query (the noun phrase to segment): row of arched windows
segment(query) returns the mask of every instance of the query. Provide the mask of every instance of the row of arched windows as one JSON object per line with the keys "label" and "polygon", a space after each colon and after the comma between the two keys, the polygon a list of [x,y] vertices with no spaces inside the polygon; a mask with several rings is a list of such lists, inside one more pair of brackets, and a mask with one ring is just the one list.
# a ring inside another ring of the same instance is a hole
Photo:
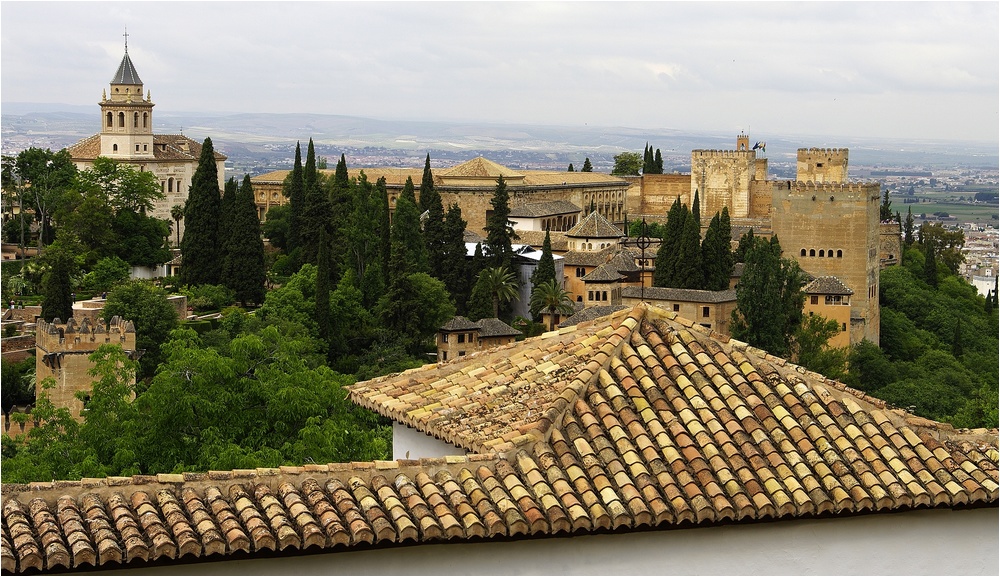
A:
{"label": "row of arched windows", "polygon": [[843,252],[840,248],[835,251],[832,249],[819,249],[817,254],[817,249],[808,249],[802,248],[800,251],[800,257],[822,257],[831,258],[835,256],[838,258],[843,258]]}
{"label": "row of arched windows", "polygon": [[[114,113],[110,111],[106,113],[106,126],[111,129],[114,125]],[[126,117],[124,112],[118,112],[118,127],[125,128]],[[141,115],[141,128],[147,128],[149,113],[144,111]],[[134,112],[133,117],[133,128],[140,128],[140,116],[139,112]]]}

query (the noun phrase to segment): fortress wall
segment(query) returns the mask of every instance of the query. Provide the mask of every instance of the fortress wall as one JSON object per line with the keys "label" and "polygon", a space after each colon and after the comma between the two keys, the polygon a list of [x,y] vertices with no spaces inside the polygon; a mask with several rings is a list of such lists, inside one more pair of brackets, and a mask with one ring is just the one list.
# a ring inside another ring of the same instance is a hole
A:
{"label": "fortress wall", "polygon": [[797,180],[801,182],[832,183],[845,183],[848,179],[848,148],[802,148],[797,150]]}
{"label": "fortress wall", "polygon": [[675,200],[680,197],[683,203],[690,203],[691,192],[691,179],[689,174],[658,174],[654,175],[643,175],[641,181],[641,196],[639,205],[635,211],[630,208],[630,214],[663,216],[664,220],[668,211]]}

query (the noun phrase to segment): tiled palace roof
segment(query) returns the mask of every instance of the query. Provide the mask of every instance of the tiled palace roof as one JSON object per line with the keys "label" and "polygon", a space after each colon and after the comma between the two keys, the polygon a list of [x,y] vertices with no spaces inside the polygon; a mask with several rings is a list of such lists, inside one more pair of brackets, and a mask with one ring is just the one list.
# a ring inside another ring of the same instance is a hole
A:
{"label": "tiled palace roof", "polygon": [[64,570],[86,565],[111,568],[132,560],[222,559],[240,552],[297,551],[312,547],[340,551],[379,545],[558,535],[904,510],[922,507],[996,507],[998,492],[996,431],[960,431],[909,414],[739,342],[721,337],[659,308],[641,305],[599,319],[494,349],[353,385],[352,400],[473,453],[443,458],[119,478],[4,486],[2,550],[3,571],[18,573],[34,569]]}

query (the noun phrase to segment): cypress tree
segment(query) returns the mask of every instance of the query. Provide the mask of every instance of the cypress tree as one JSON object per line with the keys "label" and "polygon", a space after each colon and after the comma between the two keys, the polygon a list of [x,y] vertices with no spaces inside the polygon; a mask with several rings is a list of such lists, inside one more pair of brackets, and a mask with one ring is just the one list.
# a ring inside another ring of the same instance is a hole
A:
{"label": "cypress tree", "polygon": [[396,204],[396,208],[391,229],[391,249],[389,275],[391,285],[398,277],[419,272],[428,272],[428,266],[426,248],[420,227],[418,209],[413,201],[412,186],[410,194],[402,194]]}
{"label": "cypress tree", "polygon": [[593,168],[590,160],[589,157],[586,157],[581,172],[592,172]]}
{"label": "cypress tree", "polygon": [[317,245],[317,272],[315,288],[315,316],[319,330],[319,336],[324,342],[329,352],[331,333],[330,300],[330,285],[331,287],[329,241],[325,227],[321,227],[318,232]]}
{"label": "cypress tree", "polygon": [[380,225],[381,211],[379,207],[381,201],[375,189],[362,170],[358,181],[353,185],[352,208],[349,220],[343,231],[345,242],[346,265],[341,280],[347,277],[346,272],[351,271],[349,278],[354,286],[361,291],[363,305],[367,308],[373,307],[377,302],[385,287],[383,272],[387,267],[382,264]]}
{"label": "cypress tree", "polygon": [[332,210],[329,195],[320,187],[319,176],[316,166],[315,152],[312,139],[310,139],[307,150],[307,157],[303,173],[303,179],[306,201],[301,235],[302,239],[302,257],[303,263],[318,264],[317,260],[321,233],[321,229],[326,233],[328,240],[330,230],[332,226]]}
{"label": "cypress tree", "polygon": [[[220,251],[220,261],[223,266],[223,277],[225,276],[225,264],[229,256],[229,240],[233,234],[232,222],[236,205],[236,200],[239,188],[239,185],[234,177],[230,177],[230,179],[226,182],[222,196],[220,200],[220,218],[219,229]],[[223,284],[226,284],[226,279],[222,278]]]}
{"label": "cypress tree", "polygon": [[988,291],[985,299],[984,306],[984,312],[988,315],[992,314],[993,308],[993,299],[994,295],[993,295],[992,291]]}
{"label": "cypress tree", "polygon": [[788,354],[791,335],[800,324],[804,297],[801,288],[804,283],[804,275],[793,260],[780,258],[780,245],[774,236],[770,242],[763,239],[755,239],[751,235],[746,256],[744,272],[737,286],[737,311],[734,311],[731,326],[732,336],[779,356]]}
{"label": "cypress tree", "polygon": [[461,209],[457,204],[453,204],[446,214],[443,227],[444,239],[440,255],[441,261],[441,279],[454,301],[459,314],[464,314],[465,307],[470,291],[469,281],[471,277],[464,238],[464,233],[467,223],[462,217]]}
{"label": "cypress tree", "polygon": [[[223,280],[225,285],[234,291],[236,299],[244,306],[248,303],[262,304],[265,295],[266,267],[264,249],[250,176],[245,174],[242,185],[233,193],[232,213],[228,220],[228,235],[224,241],[225,247],[225,258],[223,264]],[[231,193],[227,184],[227,196]]]}
{"label": "cypress tree", "polygon": [[490,260],[490,264],[495,267],[506,266],[508,270],[512,269],[513,250],[512,245],[512,239],[516,237],[509,221],[509,196],[504,178],[500,174],[491,202],[492,212],[487,219],[486,228],[487,235],[486,240],[486,253]]}
{"label": "cypress tree", "polygon": [[654,169],[654,160],[651,148],[647,142],[644,148],[643,159],[643,165],[642,170],[643,174],[651,174]]}
{"label": "cypress tree", "polygon": [[221,265],[219,229],[221,200],[218,179],[218,171],[211,138],[206,138],[203,143],[198,165],[191,183],[189,195],[184,209],[185,233],[181,244],[183,263],[180,276],[183,284],[193,285],[210,284],[219,284]]}
{"label": "cypress tree", "polygon": [[[548,228],[543,242],[542,255],[536,268],[533,272],[531,278],[532,287],[536,287],[542,284],[551,281],[556,282],[556,274],[554,260],[552,253],[550,235]],[[533,308],[531,309],[532,316],[537,316],[540,311]]]}
{"label": "cypress tree", "polygon": [[933,288],[937,288],[938,284],[937,277],[937,267],[934,246],[933,242],[925,242],[924,281]]}
{"label": "cypress tree", "polygon": [[699,192],[696,188],[691,209],[691,213],[695,221],[700,228],[701,223],[700,204],[699,196]]}
{"label": "cypress tree", "polygon": [[443,260],[444,246],[446,242],[444,228],[444,221],[445,215],[440,195],[434,188],[429,156],[428,154],[425,161],[424,171],[420,188],[420,195],[419,199],[421,215],[424,211],[428,215],[423,227],[423,231],[427,252],[431,275],[443,281],[445,264]]}
{"label": "cypress tree", "polygon": [[77,268],[75,256],[71,250],[60,239],[49,246],[41,258],[49,265],[49,270],[43,275],[41,291],[42,296],[41,317],[50,323],[55,317],[65,322],[73,316],[72,307],[73,303],[72,292],[73,292],[71,279]]}
{"label": "cypress tree", "polygon": [[683,205],[678,197],[669,210],[666,224],[664,228],[664,234],[657,253],[654,272],[654,286],[663,287],[676,287],[676,272],[679,250],[685,221],[688,215],[687,207]]}
{"label": "cypress tree", "polygon": [[412,203],[416,206],[417,202],[415,194],[415,189],[414,184],[411,177],[408,176],[404,184],[403,188],[401,192],[400,198],[406,198]]}
{"label": "cypress tree", "polygon": [[685,220],[678,249],[674,282],[674,286],[678,288],[695,289],[703,289],[705,282],[702,264],[701,245],[699,221],[692,212]]}
{"label": "cypress tree", "polygon": [[297,141],[295,152],[295,157],[293,169],[286,179],[283,186],[283,192],[289,200],[289,234],[287,244],[287,249],[289,254],[301,245],[301,234],[302,220],[305,207],[305,191],[303,179],[303,172],[300,145]]}
{"label": "cypress tree", "polygon": [[657,174],[663,174],[663,161],[660,149],[656,149],[654,160],[655,168]]}
{"label": "cypress tree", "polygon": [[574,166],[571,162],[568,166],[567,172],[573,172],[575,171]]}
{"label": "cypress tree", "polygon": [[995,277],[995,286],[993,292],[993,302],[994,308],[1000,308],[1000,289],[1000,285],[997,284],[1000,283],[1000,274]]}
{"label": "cypress tree", "polygon": [[382,264],[383,278],[387,279],[390,271],[389,264],[391,253],[391,233],[389,199],[385,176],[378,178],[376,185],[376,196],[379,200],[379,245]]}
{"label": "cypress tree", "polygon": [[908,213],[904,223],[904,244],[906,248],[910,247],[914,241],[914,221],[912,213],[912,207],[908,207]]}
{"label": "cypress tree", "polygon": [[347,265],[347,245],[345,237],[345,231],[351,218],[354,194],[352,190],[352,182],[349,176],[345,155],[342,153],[335,170],[334,178],[330,183],[328,197],[330,205],[330,221],[331,273],[335,285],[338,281]]}
{"label": "cypress tree", "polygon": [[[419,207],[421,213],[431,210],[436,205],[440,208],[442,204],[440,196],[434,189],[433,177],[430,165],[429,152],[425,159],[425,165],[423,171],[421,184],[419,190]],[[444,212],[442,207],[442,217]]]}
{"label": "cypress tree", "polygon": [[736,250],[733,255],[734,261],[735,262],[745,263],[747,253],[754,243],[755,239],[753,228],[750,228],[740,239]]}
{"label": "cypress tree", "polygon": [[732,255],[729,245],[728,233],[723,231],[723,220],[719,213],[713,216],[702,243],[702,261],[705,272],[705,282],[703,287],[707,290],[720,291],[728,288],[733,266]]}

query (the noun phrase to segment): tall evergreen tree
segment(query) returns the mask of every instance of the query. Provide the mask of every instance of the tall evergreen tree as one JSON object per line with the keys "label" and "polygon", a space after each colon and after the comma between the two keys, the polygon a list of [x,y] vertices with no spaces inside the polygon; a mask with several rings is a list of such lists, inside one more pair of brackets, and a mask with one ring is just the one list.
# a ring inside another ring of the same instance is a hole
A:
{"label": "tall evergreen tree", "polygon": [[449,209],[445,217],[443,228],[443,242],[440,256],[441,262],[441,280],[456,304],[459,314],[464,314],[465,308],[471,287],[468,279],[473,277],[469,273],[469,265],[464,238],[464,233],[467,223],[462,217],[461,209],[457,204],[453,204]]}
{"label": "tall evergreen tree", "polygon": [[687,207],[683,205],[678,197],[672,205],[668,213],[667,221],[656,259],[654,273],[654,286],[661,287],[676,287],[676,271],[681,241],[685,222],[688,217]]}
{"label": "tall evergreen tree", "polygon": [[[549,230],[547,228],[542,248],[542,255],[536,268],[533,272],[531,278],[532,287],[536,287],[550,281],[557,282],[554,259],[552,253],[551,243]],[[533,317],[538,315],[540,310],[535,308],[533,299],[532,304],[531,313]],[[561,281],[559,285],[561,288]]]}
{"label": "tall evergreen tree", "polygon": [[318,232],[317,247],[317,272],[315,290],[315,317],[319,330],[319,336],[324,341],[327,351],[330,351],[331,331],[330,298],[331,277],[329,241],[325,227],[321,227]]}
{"label": "tall evergreen tree", "polygon": [[182,283],[190,285],[211,284],[219,284],[221,264],[219,229],[221,200],[218,179],[218,171],[211,138],[206,138],[203,143],[198,165],[192,179],[188,199],[185,205],[184,218],[186,225],[185,233],[181,245],[183,260],[181,275]]}
{"label": "tall evergreen tree", "polygon": [[660,149],[656,149],[654,160],[655,168],[657,174],[663,174],[663,160]]}
{"label": "tall evergreen tree", "polygon": [[703,289],[705,284],[705,272],[702,266],[700,228],[699,221],[693,213],[685,219],[678,249],[673,286],[678,288],[695,289]]}
{"label": "tall evergreen tree", "polygon": [[440,195],[434,188],[433,176],[430,166],[430,158],[428,152],[425,159],[425,165],[423,170],[421,184],[419,190],[419,207],[421,213],[431,210],[436,204],[439,208],[442,203]]}
{"label": "tall evergreen tree", "polygon": [[912,213],[912,207],[908,207],[908,213],[903,225],[904,235],[904,247],[907,248],[913,244],[914,240],[914,219]]}
{"label": "tall evergreen tree", "polygon": [[[701,246],[702,252],[702,261],[705,272],[705,278],[704,289],[718,291],[728,289],[733,266],[733,257],[730,249],[729,232],[724,230],[723,217],[717,212],[710,223]],[[728,212],[724,207],[724,212],[728,224]]]}
{"label": "tall evergreen tree", "polygon": [[[229,256],[228,252],[229,248],[229,240],[233,234],[232,223],[233,215],[236,204],[236,200],[239,189],[239,184],[234,177],[230,177],[226,182],[223,190],[223,194],[220,200],[220,215],[219,230],[220,252],[220,261],[223,267],[223,277],[225,274],[225,264]],[[222,279],[224,285],[226,279]]]}
{"label": "tall evergreen tree", "polygon": [[701,226],[701,220],[700,205],[699,192],[696,188],[691,209],[691,213],[699,227]]}
{"label": "tall evergreen tree", "polygon": [[385,288],[384,273],[385,267],[382,263],[380,225],[381,210],[379,206],[381,202],[375,187],[368,181],[363,170],[353,188],[353,207],[347,224],[343,231],[346,248],[346,265],[345,272],[350,271],[350,275],[355,287],[361,291],[363,305],[369,309],[374,307]]}
{"label": "tall evergreen tree", "polygon": [[41,317],[49,322],[58,317],[63,323],[73,316],[72,277],[77,271],[78,267],[74,252],[63,240],[57,240],[49,246],[41,258],[48,264],[49,270],[43,275],[41,290],[42,298]]}
{"label": "tall evergreen tree", "polygon": [[567,172],[573,172],[575,171],[573,163],[571,163],[568,165]]}
{"label": "tall evergreen tree", "polygon": [[302,263],[317,264],[321,229],[329,240],[332,227],[332,209],[329,195],[321,187],[319,174],[316,165],[315,150],[311,137],[307,149],[307,157],[303,172],[303,182],[305,190],[305,208],[301,233],[302,241]]}
{"label": "tall evergreen tree", "polygon": [[642,170],[643,174],[652,174],[655,169],[654,159],[652,149],[647,141],[644,148],[643,159],[643,165]]}
{"label": "tall evergreen tree", "polygon": [[581,172],[592,172],[593,168],[590,160],[589,157],[586,157]]}
{"label": "tall evergreen tree", "polygon": [[386,183],[386,178],[383,176],[376,181],[376,190],[375,195],[378,200],[379,220],[378,231],[379,229],[379,250],[381,257],[383,276],[384,281],[388,281],[391,250],[391,225],[389,199]]}
{"label": "tall evergreen tree", "polygon": [[889,191],[887,187],[883,192],[883,199],[880,205],[880,221],[884,222],[892,220],[891,202],[889,199]]}
{"label": "tall evergreen tree", "polygon": [[338,283],[344,270],[348,267],[347,245],[345,237],[345,231],[348,227],[353,207],[354,194],[352,180],[349,175],[345,156],[343,152],[335,168],[334,178],[329,182],[327,195],[330,205],[331,272],[334,284]]}
{"label": "tall evergreen tree", "polygon": [[[265,296],[266,266],[264,249],[250,175],[245,175],[242,185],[233,193],[232,212],[227,221],[228,234],[224,240],[223,283],[234,292],[236,299],[245,307],[249,303],[262,304]],[[231,193],[227,185],[227,195]]]}
{"label": "tall evergreen tree", "polygon": [[735,262],[744,263],[746,262],[746,257],[747,253],[752,246],[756,239],[753,228],[750,228],[740,239],[736,250],[733,255]]}
{"label": "tall evergreen tree", "polygon": [[434,188],[429,156],[428,154],[425,161],[424,171],[420,188],[420,205],[421,215],[426,211],[427,217],[423,225],[423,233],[427,251],[431,275],[443,281],[445,265],[443,258],[446,242],[444,228],[445,215],[440,195]]}
{"label": "tall evergreen tree", "polygon": [[935,288],[938,286],[937,273],[937,266],[934,246],[934,242],[926,242],[924,245],[925,262],[924,267],[924,279],[927,284]]}
{"label": "tall evergreen tree", "polygon": [[500,175],[491,201],[492,213],[488,216],[486,224],[486,254],[490,261],[492,267],[506,267],[511,271],[513,257],[512,240],[517,238],[509,220],[510,209],[509,204],[509,196],[504,178]]}
{"label": "tall evergreen tree", "polygon": [[406,198],[412,203],[416,206],[417,204],[417,200],[415,194],[415,187],[411,177],[409,175],[405,182],[401,192],[400,198]]}
{"label": "tall evergreen tree", "polygon": [[420,226],[418,209],[413,201],[412,186],[410,194],[402,194],[397,201],[391,231],[391,250],[389,275],[390,283],[397,277],[419,272],[428,272],[427,253]]}
{"label": "tall evergreen tree", "polygon": [[305,191],[303,179],[303,171],[300,145],[297,141],[295,152],[295,157],[293,169],[286,179],[283,185],[283,193],[289,200],[289,229],[287,243],[287,250],[289,254],[301,245],[301,231],[303,215],[305,210]]}

